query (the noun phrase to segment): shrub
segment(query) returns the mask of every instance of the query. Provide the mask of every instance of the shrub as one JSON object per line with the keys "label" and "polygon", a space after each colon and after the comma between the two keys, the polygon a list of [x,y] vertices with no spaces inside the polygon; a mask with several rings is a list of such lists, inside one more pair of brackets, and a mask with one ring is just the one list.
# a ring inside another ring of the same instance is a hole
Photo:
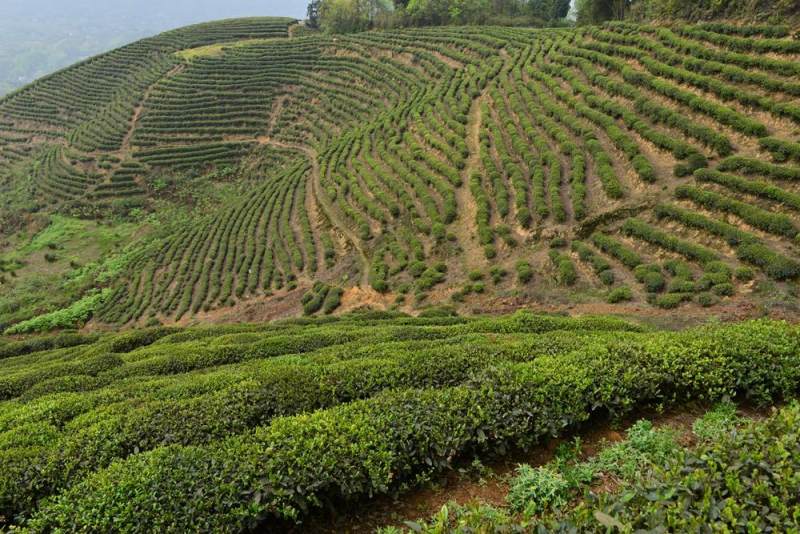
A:
{"label": "shrub", "polygon": [[341,302],[341,298],[344,292],[342,288],[338,287],[332,287],[329,291],[325,298],[322,306],[322,310],[326,315],[334,312],[340,306]]}
{"label": "shrub", "polygon": [[598,276],[601,282],[605,285],[610,286],[614,284],[615,280],[615,276],[613,271],[609,269],[600,272]]}
{"label": "shrub", "polygon": [[680,260],[676,260],[669,260],[664,263],[664,269],[672,276],[691,281],[694,277],[691,267],[685,262]]}
{"label": "shrub", "polygon": [[559,253],[557,249],[552,249],[549,254],[551,261],[556,268],[557,272],[557,279],[559,283],[566,286],[570,286],[576,283],[578,275],[574,265],[571,259],[567,255]]}
{"label": "shrub", "polygon": [[736,415],[737,409],[736,405],[729,401],[723,401],[694,422],[692,426],[692,431],[699,440],[707,442],[712,442],[721,438],[741,422],[740,418]]}
{"label": "shrub", "polygon": [[667,287],[667,293],[693,293],[695,290],[695,284],[693,281],[680,278],[673,278],[669,283]]}
{"label": "shrub", "polygon": [[493,266],[490,271],[491,279],[492,277],[492,282],[496,285],[500,283],[508,274],[506,270],[501,267],[497,266]]}
{"label": "shrub", "polygon": [[795,143],[771,137],[764,137],[758,140],[761,148],[772,153],[774,160],[778,162],[784,162],[791,159],[798,161],[800,161],[800,143]]}
{"label": "shrub", "polygon": [[773,251],[764,245],[759,243],[748,243],[740,246],[735,250],[738,258],[743,261],[757,266],[761,268],[772,278],[779,280],[796,279],[800,274],[800,263]]}
{"label": "shrub", "polygon": [[782,214],[764,210],[758,207],[712,191],[689,186],[679,186],[676,190],[676,197],[688,199],[702,206],[712,210],[718,210],[734,214],[749,224],[766,232],[785,237],[793,238],[799,233],[792,219]]}
{"label": "shrub", "polygon": [[516,264],[516,268],[518,280],[522,285],[529,283],[533,277],[533,270],[529,262],[521,260]]}
{"label": "shrub", "polygon": [[716,285],[726,284],[730,283],[731,277],[729,273],[723,272],[712,272],[703,274],[697,281],[696,286],[699,290],[707,290]]}
{"label": "shrub", "polygon": [[735,289],[733,285],[729,283],[722,284],[718,284],[712,287],[712,292],[719,296],[731,296],[735,294]]}
{"label": "shrub", "polygon": [[303,295],[301,302],[303,305],[303,311],[305,315],[311,315],[317,312],[322,308],[327,296],[330,291],[330,286],[317,282],[316,282],[311,290]]}
{"label": "shrub", "polygon": [[736,171],[742,174],[767,176],[771,178],[779,180],[796,181],[800,180],[800,167],[782,166],[772,164],[755,159],[737,156],[733,156],[721,161],[717,167],[721,171]]}
{"label": "shrub", "polygon": [[580,241],[573,241],[571,247],[573,251],[577,253],[582,262],[589,263],[594,271],[598,276],[602,283],[606,285],[613,285],[615,278],[614,273],[611,269],[611,265],[602,257],[594,253],[594,251],[584,243]]}
{"label": "shrub", "polygon": [[655,264],[641,264],[634,271],[634,275],[638,281],[644,285],[647,292],[652,293],[657,293],[663,291],[666,285],[666,281],[659,266]]}
{"label": "shrub", "polygon": [[596,457],[588,461],[592,471],[606,475],[612,475],[625,481],[632,481],[643,476],[645,472],[655,466],[660,465],[673,455],[677,446],[676,433],[670,429],[656,429],[651,422],[646,420],[639,420],[626,431],[626,439],[603,448]]}
{"label": "shrub", "polygon": [[522,513],[527,517],[532,517],[543,513],[556,511],[566,505],[569,501],[570,484],[565,480],[561,474],[546,465],[534,468],[527,464],[523,464],[518,467],[507,496],[507,501],[512,511],[518,513]]}
{"label": "shrub", "polygon": [[469,280],[476,282],[482,280],[483,280],[484,276],[482,272],[478,271],[471,271],[468,275]]}
{"label": "shrub", "polygon": [[719,303],[719,297],[712,293],[708,292],[704,292],[697,295],[697,300],[700,305],[704,307],[710,307],[715,305]]}
{"label": "shrub", "polygon": [[692,293],[668,293],[666,294],[660,295],[655,299],[654,304],[658,307],[664,309],[673,309],[678,307],[681,303],[692,300]]}
{"label": "shrub", "polygon": [[675,237],[661,231],[638,219],[628,219],[623,226],[622,229],[626,234],[643,240],[647,242],[675,252],[693,260],[703,263],[711,262],[718,259],[717,254],[707,248]]}
{"label": "shrub", "polygon": [[429,268],[418,278],[416,285],[418,291],[426,291],[443,282],[446,277],[443,272],[435,268]]}
{"label": "shrub", "polygon": [[624,264],[627,268],[633,269],[642,263],[641,257],[632,250],[621,243],[603,234],[597,233],[592,235],[592,241],[599,249],[616,258]]}
{"label": "shrub", "polygon": [[7,329],[5,334],[16,334],[47,331],[59,328],[73,328],[87,322],[95,312],[111,296],[111,289],[107,288],[100,291],[91,293],[66,308],[30,319],[17,324]]}
{"label": "shrub", "polygon": [[[733,531],[741,525],[742,518],[747,517],[748,527],[757,532],[773,530],[776,525],[791,525],[796,522],[796,489],[793,477],[799,467],[796,452],[800,446],[800,435],[797,430],[800,419],[800,407],[794,403],[780,410],[765,423],[753,422],[736,431],[725,431],[723,423],[718,438],[705,442],[696,450],[681,451],[673,461],[663,463],[653,476],[636,482],[620,494],[590,495],[584,505],[551,529],[561,531],[582,531],[596,529],[598,517],[608,517],[635,530],[645,531],[660,528],[667,521],[675,531],[692,531],[698,525],[720,531]],[[737,512],[716,514],[717,507]],[[701,489],[703,499],[697,499],[695,493]]]}
{"label": "shrub", "polygon": [[738,267],[734,272],[734,277],[739,281],[743,282],[747,282],[753,280],[755,276],[753,270],[747,267]]}
{"label": "shrub", "polygon": [[633,299],[633,292],[629,287],[625,286],[621,286],[612,290],[609,294],[607,298],[608,302],[613,304],[625,301],[629,301]]}
{"label": "shrub", "polygon": [[708,263],[704,266],[704,271],[707,273],[714,273],[723,275],[729,278],[732,275],[733,271],[730,266],[720,261],[716,261]]}

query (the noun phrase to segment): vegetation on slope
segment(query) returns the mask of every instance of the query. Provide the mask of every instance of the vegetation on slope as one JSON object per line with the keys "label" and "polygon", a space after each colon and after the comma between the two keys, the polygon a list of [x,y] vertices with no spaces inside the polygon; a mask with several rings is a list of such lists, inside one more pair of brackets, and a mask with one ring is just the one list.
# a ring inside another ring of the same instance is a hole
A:
{"label": "vegetation on slope", "polygon": [[798,391],[798,329],[785,323],[766,321],[708,327],[682,332],[650,332],[616,319],[551,317],[522,313],[500,318],[411,317],[374,314],[303,320],[265,325],[143,330],[125,334],[66,339],[38,338],[3,345],[0,415],[0,513],[9,520],[42,532],[60,528],[103,530],[141,525],[168,531],[190,524],[213,531],[236,531],[281,520],[297,521],[325,505],[393,492],[425,473],[441,472],[466,455],[484,456],[531,445],[565,432],[597,414],[625,415],[635,408],[738,396],[766,405]]}
{"label": "vegetation on slope", "polygon": [[437,0],[311,0],[308,10],[309,18],[307,22],[310,27],[334,33],[345,33],[370,29],[409,26],[462,25],[487,24],[523,26],[541,26],[565,21],[570,9],[570,0]]}
{"label": "vegetation on slope", "polygon": [[[286,303],[286,313],[300,313],[303,296],[318,282],[345,290],[357,285],[360,297],[385,309],[394,305],[406,311],[449,301],[466,309],[504,298],[572,302],[632,300],[662,307],[724,305],[742,296],[793,305],[799,268],[797,242],[800,217],[795,186],[798,123],[795,41],[789,37],[706,25],[663,27],[617,23],[601,27],[542,30],[501,27],[442,27],[367,32],[334,37],[322,34],[295,36],[286,19],[243,19],[176,30],[101,56],[42,80],[0,102],[0,164],[9,234],[26,225],[26,212],[57,212],[115,222],[134,221],[141,229],[116,277],[90,284],[70,300],[3,317],[8,324],[71,305],[94,290],[111,289],[93,320],[116,324],[152,324],[206,317],[248,301]],[[528,264],[525,276],[494,276]],[[552,238],[562,243],[558,259],[547,250]],[[3,289],[21,286],[7,276]],[[741,278],[734,273],[748,269],[755,275]],[[25,266],[3,267],[24,275]],[[678,274],[669,266],[682,261]]]}

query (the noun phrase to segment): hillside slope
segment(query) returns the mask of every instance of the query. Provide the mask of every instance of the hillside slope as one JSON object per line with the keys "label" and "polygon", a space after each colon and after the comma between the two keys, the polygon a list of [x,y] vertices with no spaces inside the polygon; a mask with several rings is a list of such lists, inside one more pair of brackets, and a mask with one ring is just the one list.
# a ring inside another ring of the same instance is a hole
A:
{"label": "hillside slope", "polygon": [[489,310],[533,302],[562,305],[632,300],[665,308],[744,301],[794,306],[800,224],[800,82],[800,44],[787,29],[723,26],[650,27],[621,24],[575,30],[452,27],[375,32],[335,37],[294,32],[288,20],[246,19],[179,29],[99,57],[42,80],[0,101],[0,183],[10,214],[21,209],[111,220],[160,209],[171,191],[205,175],[227,187],[208,208],[187,207],[185,222],[160,232],[151,228],[120,261],[93,311],[100,322],[123,324],[187,319],[264,318],[300,312],[302,295],[318,280],[344,289],[343,306],[413,307],[443,302]]}

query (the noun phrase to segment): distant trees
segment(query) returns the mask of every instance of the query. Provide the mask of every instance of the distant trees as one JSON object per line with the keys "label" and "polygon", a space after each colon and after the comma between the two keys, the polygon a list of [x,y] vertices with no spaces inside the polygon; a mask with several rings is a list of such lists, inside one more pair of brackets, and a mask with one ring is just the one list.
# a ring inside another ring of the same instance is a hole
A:
{"label": "distant trees", "polygon": [[511,24],[542,25],[564,19],[570,11],[570,0],[393,0],[314,0],[309,7],[309,25],[314,26],[316,19],[312,19],[312,8],[319,13],[319,27],[331,33],[345,33],[385,26],[417,26],[485,24]]}
{"label": "distant trees", "polygon": [[620,20],[624,18],[635,20],[661,20],[665,19],[695,21],[732,18],[743,19],[762,19],[769,16],[773,20],[783,20],[787,17],[797,18],[798,12],[798,0],[576,0],[577,24],[594,24],[609,20]]}
{"label": "distant trees", "polygon": [[576,8],[577,14],[577,23],[582,25],[589,24],[596,24],[608,20],[622,20],[628,12],[632,4],[632,0],[577,0]]}
{"label": "distant trees", "polygon": [[532,16],[537,16],[547,21],[553,21],[563,19],[568,15],[570,8],[571,0],[531,0],[527,3]]}
{"label": "distant trees", "polygon": [[313,28],[319,28],[319,9],[320,11],[321,0],[313,0],[309,4],[307,10],[307,21],[308,27]]}
{"label": "distant trees", "polygon": [[389,0],[321,0],[319,4],[319,20],[318,24],[320,28],[331,33],[348,33],[370,29],[383,14],[389,13],[393,10],[393,6]]}
{"label": "distant trees", "polygon": [[484,23],[491,11],[491,5],[489,0],[410,0],[404,9],[398,10],[398,14],[403,12],[408,22],[412,25],[434,25],[474,23]]}

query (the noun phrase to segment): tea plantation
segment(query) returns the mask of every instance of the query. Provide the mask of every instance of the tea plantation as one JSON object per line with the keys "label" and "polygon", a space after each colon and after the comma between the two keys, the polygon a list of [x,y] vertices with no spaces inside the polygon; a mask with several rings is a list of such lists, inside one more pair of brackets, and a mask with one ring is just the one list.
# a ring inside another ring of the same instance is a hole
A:
{"label": "tea plantation", "polygon": [[[72,301],[98,294],[90,314],[98,324],[137,325],[204,319],[251,302],[299,314],[316,282],[334,287],[349,309],[367,302],[411,312],[429,303],[450,303],[465,310],[500,308],[496,300],[637,304],[659,308],[723,306],[732,302],[795,304],[800,265],[800,81],[800,44],[789,27],[715,24],[652,26],[619,23],[573,29],[449,27],[386,30],[335,36],[298,30],[294,20],[263,18],[222,21],[175,30],[90,59],[45,78],[0,100],[0,182],[5,222],[55,213],[114,224],[121,219],[141,225],[122,256],[98,260],[115,263],[109,274],[84,281]],[[14,301],[0,307],[0,324],[17,332],[35,330],[38,323],[19,323],[59,307]],[[2,290],[23,293],[25,266],[2,263]],[[211,200],[185,200],[184,192],[198,183],[210,184]],[[163,224],[164,202],[183,211],[179,223]]]}
{"label": "tea plantation", "polygon": [[646,407],[668,407],[735,397],[756,405],[769,405],[794,396],[800,385],[800,329],[785,322],[762,320],[677,331],[657,331],[614,318],[546,316],[523,312],[497,318],[468,318],[435,312],[416,318],[398,313],[365,312],[334,318],[306,318],[266,324],[141,329],[119,334],[65,334],[2,340],[0,357],[0,513],[6,526],[15,525],[32,532],[79,531],[237,532],[254,528],[287,529],[333,507],[363,509],[371,498],[413,488],[419,479],[445,471],[464,458],[488,458],[535,445],[575,429],[581,423],[622,417]]}

